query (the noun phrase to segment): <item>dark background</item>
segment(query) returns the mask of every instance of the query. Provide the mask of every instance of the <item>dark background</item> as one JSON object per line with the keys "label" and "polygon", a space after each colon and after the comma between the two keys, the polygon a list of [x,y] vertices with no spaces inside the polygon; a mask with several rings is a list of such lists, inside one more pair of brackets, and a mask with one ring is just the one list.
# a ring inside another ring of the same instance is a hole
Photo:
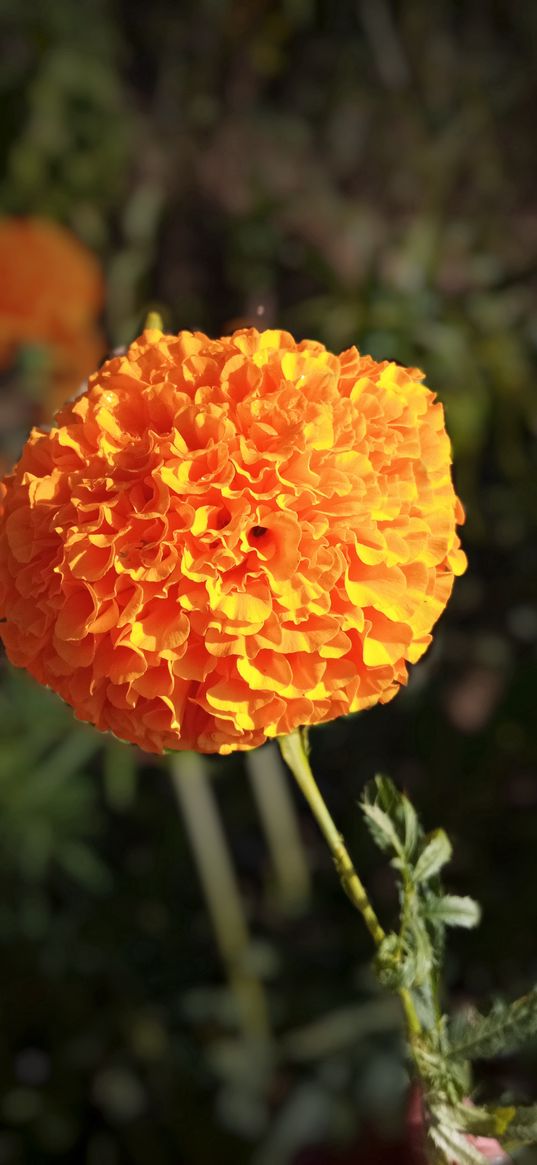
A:
{"label": "dark background", "polygon": [[[537,782],[535,729],[537,686],[537,404],[536,7],[522,0],[434,0],[186,0],[182,3],[54,0],[26,5],[0,0],[5,55],[1,78],[1,203],[5,214],[50,216],[71,229],[100,257],[108,290],[102,323],[109,348],[134,338],[149,307],[160,308],[169,329],[200,327],[217,336],[240,321],[287,327],[296,334],[421,366],[446,406],[457,484],[468,514],[464,537],[470,570],[458,583],[432,649],[394,704],[313,732],[314,768],[386,923],[394,916],[394,890],[382,856],[373,851],[356,805],[364,783],[377,771],[387,772],[411,794],[428,828],[442,824],[454,838],[455,856],[446,876],[449,889],[479,897],[485,913],[478,932],[453,932],[446,969],[451,1007],[519,993],[536,981]],[[279,882],[242,758],[207,762],[238,878],[251,936],[247,973],[268,996],[273,1040],[241,1032],[214,940],[194,860],[166,767],[76,724],[67,708],[2,663],[0,695],[0,1163],[71,1161],[87,1165],[287,1164],[310,1144],[333,1146],[302,1161],[384,1162],[376,1136],[399,1137],[405,1090],[398,1012],[377,996],[368,966],[369,942],[339,889],[315,827],[292,790],[311,886],[294,912]],[[480,1070],[481,1096],[536,1097],[536,1055],[530,1051]],[[22,363],[2,373],[2,443],[6,460],[20,444],[28,412]]]}

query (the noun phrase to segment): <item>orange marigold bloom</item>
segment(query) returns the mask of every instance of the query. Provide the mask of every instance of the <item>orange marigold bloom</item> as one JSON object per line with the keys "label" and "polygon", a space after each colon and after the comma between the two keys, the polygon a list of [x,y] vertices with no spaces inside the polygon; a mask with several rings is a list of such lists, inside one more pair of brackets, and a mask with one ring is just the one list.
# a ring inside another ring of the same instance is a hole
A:
{"label": "orange marigold bloom", "polygon": [[41,344],[50,349],[52,356],[51,380],[55,408],[76,390],[103,355],[103,339],[94,323],[102,308],[104,296],[103,278],[97,259],[70,231],[51,221],[34,218],[0,218],[0,367],[7,367],[22,344]]}
{"label": "orange marigold bloom", "polygon": [[256,747],[268,738],[390,700],[407,678],[407,663],[419,660],[465,561],[455,529],[463,517],[450,476],[450,448],[441,407],[416,370],[362,356],[354,347],[336,357],[318,342],[297,342],[285,331],[249,329],[215,341],[188,331],[172,337],[152,328],[92,376],[86,393],[59,412],[50,433],[35,428],[13,473],[5,479],[0,545],[0,630],[10,660],[59,693],[82,719],[152,752],[184,748],[223,753]]}

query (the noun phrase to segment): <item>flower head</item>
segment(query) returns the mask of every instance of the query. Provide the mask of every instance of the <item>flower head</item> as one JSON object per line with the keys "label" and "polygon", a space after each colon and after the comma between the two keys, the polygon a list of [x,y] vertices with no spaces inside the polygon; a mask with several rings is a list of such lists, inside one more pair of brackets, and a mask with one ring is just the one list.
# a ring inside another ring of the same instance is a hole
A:
{"label": "flower head", "polygon": [[29,344],[44,346],[50,352],[52,398],[56,407],[78,388],[103,354],[103,342],[95,323],[103,302],[103,279],[96,257],[68,230],[48,220],[22,217],[0,219],[0,367],[7,367],[21,346]]}
{"label": "flower head", "polygon": [[317,342],[296,342],[286,331],[244,329],[217,341],[189,331],[172,337],[152,328],[92,376],[86,393],[58,413],[52,431],[33,430],[15,471],[5,479],[0,544],[0,632],[10,660],[58,692],[83,719],[153,752],[185,748],[222,753],[259,746],[265,739],[390,700],[407,680],[407,666],[423,654],[465,561],[455,529],[463,515],[451,482],[449,445],[442,409],[415,370],[361,356],[354,347],[336,357]]}

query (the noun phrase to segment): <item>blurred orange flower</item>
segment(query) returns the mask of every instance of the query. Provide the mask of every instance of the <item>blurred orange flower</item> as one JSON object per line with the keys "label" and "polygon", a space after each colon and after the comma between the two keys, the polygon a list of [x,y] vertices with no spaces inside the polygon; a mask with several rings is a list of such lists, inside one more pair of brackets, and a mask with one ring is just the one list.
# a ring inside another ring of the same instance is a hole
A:
{"label": "blurred orange flower", "polygon": [[0,367],[7,368],[22,345],[41,345],[49,349],[51,360],[50,383],[50,400],[44,403],[44,412],[49,405],[51,412],[79,387],[103,355],[104,343],[95,321],[103,306],[104,290],[102,274],[97,259],[70,231],[50,221],[30,218],[6,218],[0,221]]}
{"label": "blurred orange flower", "polygon": [[0,632],[10,660],[58,692],[81,718],[153,752],[187,748],[222,753],[259,746],[265,739],[390,700],[407,680],[407,663],[417,661],[430,643],[430,631],[448,601],[455,575],[466,568],[455,526],[464,516],[453,489],[443,411],[416,371],[360,355],[355,348],[334,356],[319,343],[295,340],[286,331],[250,329],[216,340],[184,331],[175,338],[152,328],[90,378],[88,392],[61,411],[51,432],[34,430],[13,473],[5,479],[0,546]]}

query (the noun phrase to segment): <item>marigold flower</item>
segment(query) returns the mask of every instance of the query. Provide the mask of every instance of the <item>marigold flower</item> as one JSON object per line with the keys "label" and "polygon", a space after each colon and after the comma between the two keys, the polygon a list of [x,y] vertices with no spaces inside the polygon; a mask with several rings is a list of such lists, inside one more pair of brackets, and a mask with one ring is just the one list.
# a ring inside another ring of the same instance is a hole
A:
{"label": "marigold flower", "polygon": [[294,340],[286,331],[243,329],[216,341],[189,331],[172,337],[152,328],[92,376],[86,393],[60,411],[50,433],[34,428],[18,464],[3,484],[4,512],[0,535],[0,632],[10,660],[59,693],[82,719],[152,752],[187,748],[222,753],[256,747],[268,738],[390,700],[407,680],[407,665],[421,658],[465,560],[455,529],[463,517],[450,476],[450,447],[441,406],[422,382],[422,372],[360,355],[354,347],[336,357],[320,343]]}
{"label": "marigold flower", "polygon": [[102,308],[104,295],[103,279],[97,259],[70,231],[51,221],[34,218],[5,218],[0,221],[0,367],[7,368],[21,345],[40,344],[48,348],[52,357],[51,394],[54,409],[74,392],[93,369],[103,354],[103,340],[94,322]]}

